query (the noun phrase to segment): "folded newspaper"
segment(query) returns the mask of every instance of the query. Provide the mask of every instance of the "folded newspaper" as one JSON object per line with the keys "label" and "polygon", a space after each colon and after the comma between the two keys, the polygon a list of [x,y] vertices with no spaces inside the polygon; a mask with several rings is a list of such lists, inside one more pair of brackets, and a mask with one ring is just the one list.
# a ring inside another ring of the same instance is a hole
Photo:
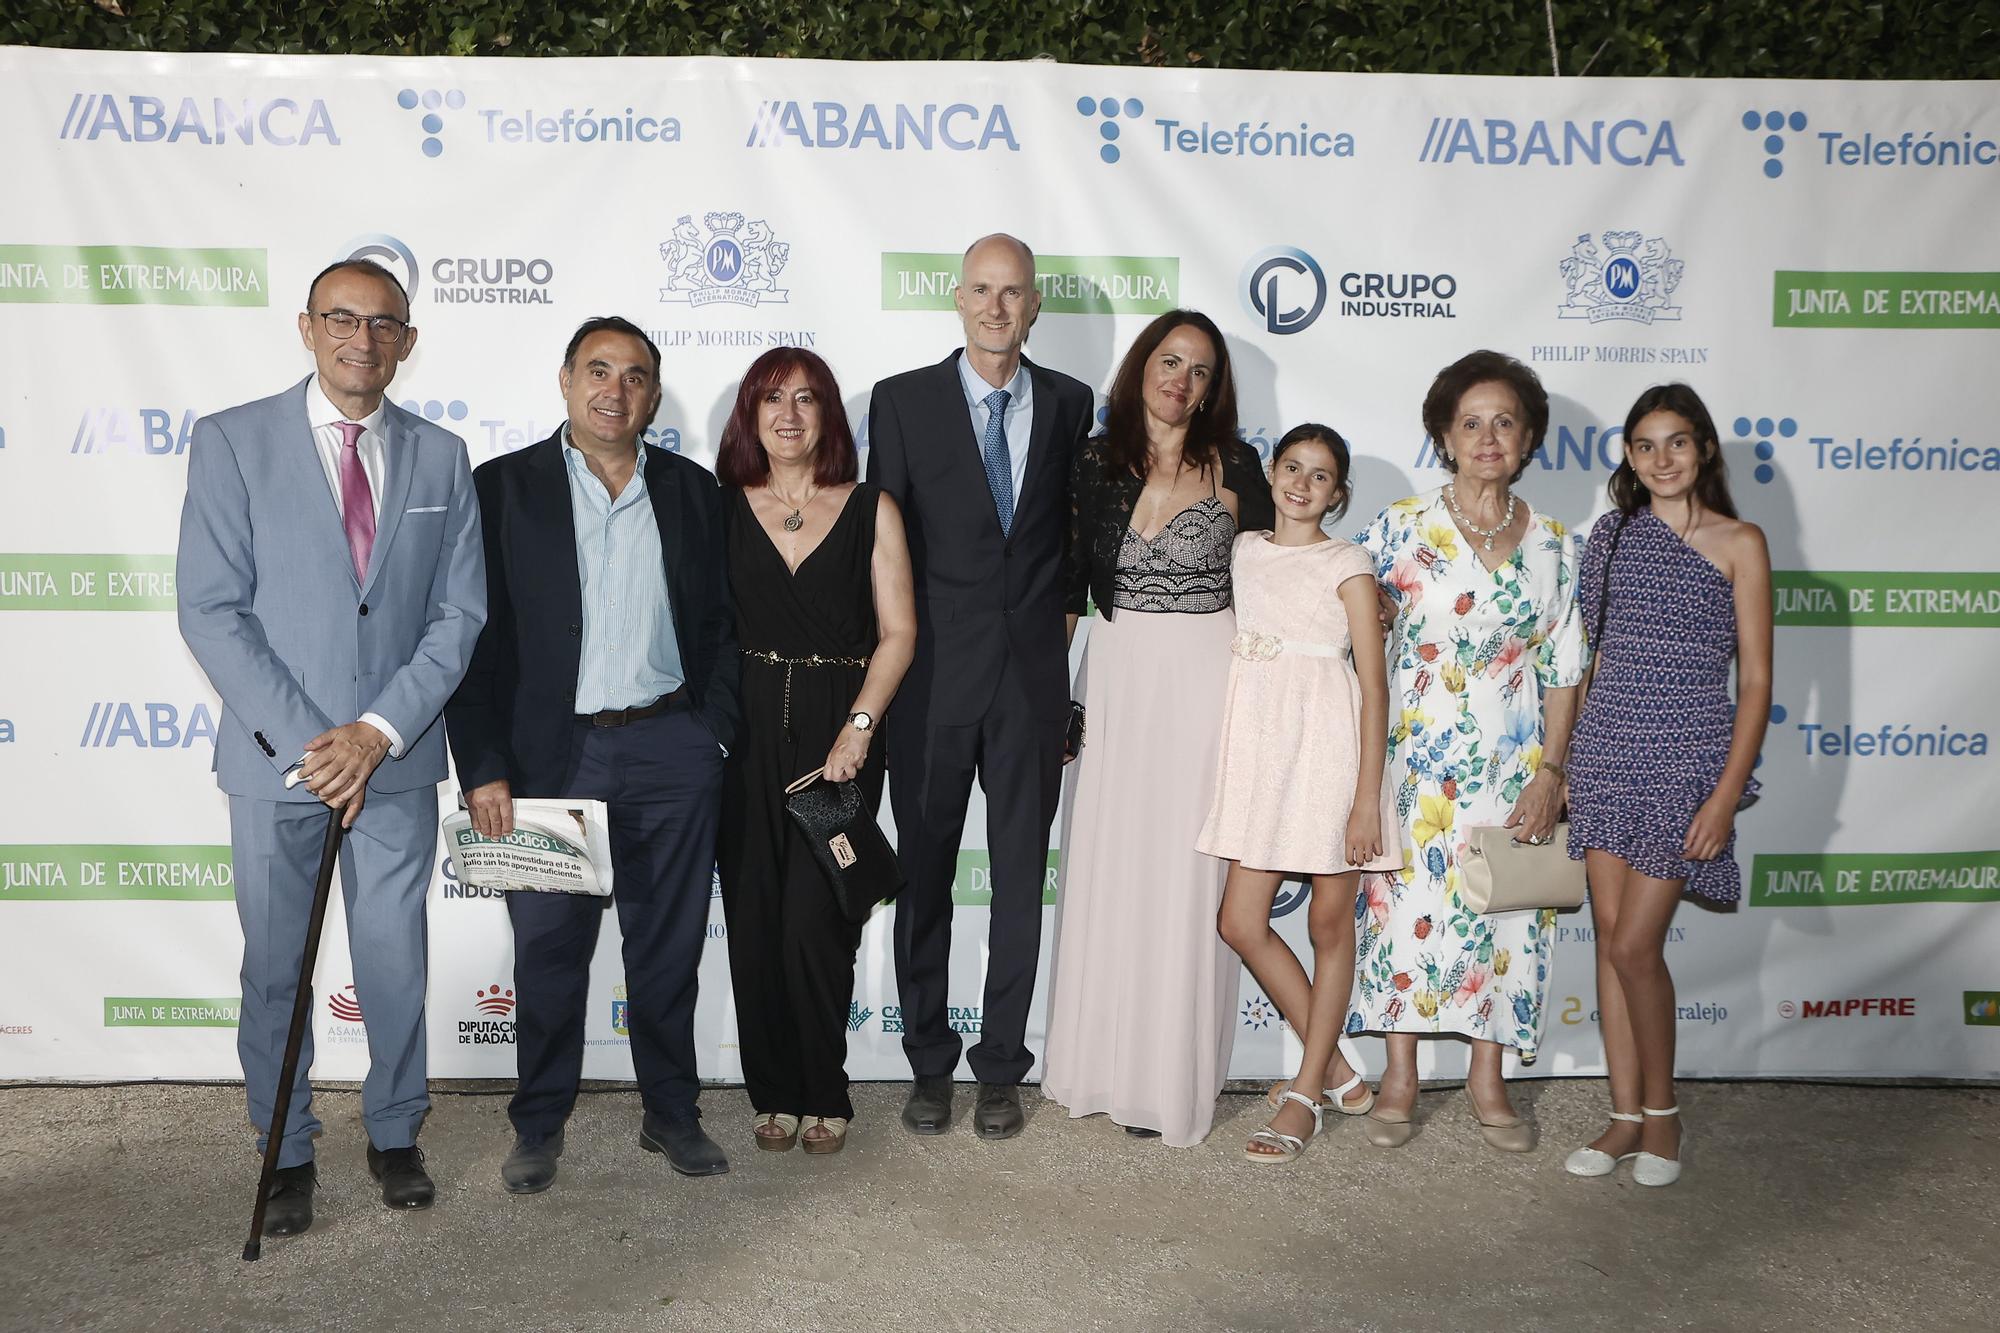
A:
{"label": "folded newspaper", "polygon": [[513,801],[515,828],[506,838],[487,838],[472,828],[470,814],[462,809],[446,816],[442,822],[443,837],[459,883],[470,888],[609,896],[613,887],[606,805],[598,800],[517,799]]}

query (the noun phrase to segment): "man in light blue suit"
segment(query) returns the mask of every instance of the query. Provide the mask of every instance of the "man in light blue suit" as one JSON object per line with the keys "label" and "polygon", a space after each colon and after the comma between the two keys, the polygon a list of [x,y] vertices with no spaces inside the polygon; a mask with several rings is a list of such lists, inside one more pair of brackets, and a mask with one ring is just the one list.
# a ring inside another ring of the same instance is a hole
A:
{"label": "man in light blue suit", "polygon": [[[390,272],[368,261],[344,261],[316,277],[298,325],[317,372],[285,392],[201,419],[194,428],[176,571],[180,632],[224,704],[214,770],[229,801],[238,911],[244,934],[239,1045],[251,1122],[268,1134],[327,817],[345,821],[341,873],[357,997],[372,1057],[362,1096],[370,1167],[388,1207],[426,1208],[435,1193],[414,1140],[429,1105],[425,1078],[426,897],[437,840],[437,785],[447,774],[441,710],[461,680],[487,613],[480,516],[463,441],[382,398],[416,341],[405,293]],[[315,1179],[308,1028],[267,1212],[267,1235],[295,1234],[310,1227]]]}

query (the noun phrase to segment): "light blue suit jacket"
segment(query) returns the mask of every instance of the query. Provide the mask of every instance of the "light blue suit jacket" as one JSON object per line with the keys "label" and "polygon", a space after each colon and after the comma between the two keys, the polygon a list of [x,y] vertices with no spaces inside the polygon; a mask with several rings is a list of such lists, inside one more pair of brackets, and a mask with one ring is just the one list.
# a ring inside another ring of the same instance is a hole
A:
{"label": "light blue suit jacket", "polygon": [[216,742],[215,771],[225,793],[272,801],[314,801],[304,784],[287,789],[282,781],[308,739],[374,711],[398,730],[406,747],[400,758],[385,759],[370,780],[371,791],[398,792],[436,784],[447,775],[441,711],[463,676],[486,616],[486,587],[479,509],[463,440],[389,403],[384,407],[385,481],[375,542],[366,579],[356,579],[339,513],[315,448],[302,381],[288,391],[198,420],[193,430],[177,563],[178,614],[181,634],[222,700],[224,716]]}

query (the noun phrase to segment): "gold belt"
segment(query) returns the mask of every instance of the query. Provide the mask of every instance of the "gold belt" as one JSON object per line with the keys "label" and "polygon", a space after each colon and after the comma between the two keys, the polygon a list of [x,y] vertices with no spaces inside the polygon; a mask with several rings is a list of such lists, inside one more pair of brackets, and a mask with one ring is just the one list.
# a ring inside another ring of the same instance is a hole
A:
{"label": "gold belt", "polygon": [[793,669],[800,666],[811,667],[836,666],[866,668],[871,660],[865,657],[848,657],[813,654],[801,657],[788,657],[769,650],[739,649],[742,656],[785,668],[782,721],[784,739],[793,740],[790,719],[791,690]]}

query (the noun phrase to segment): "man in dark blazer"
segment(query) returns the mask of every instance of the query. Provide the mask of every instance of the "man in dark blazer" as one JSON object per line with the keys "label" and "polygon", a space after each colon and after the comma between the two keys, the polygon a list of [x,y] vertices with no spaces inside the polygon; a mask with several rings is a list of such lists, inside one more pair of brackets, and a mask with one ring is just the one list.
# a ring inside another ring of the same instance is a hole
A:
{"label": "man in dark blazer", "polygon": [[[632,1054],[644,1109],[639,1143],[688,1176],[726,1173],[728,1158],[700,1128],[693,1028],[699,958],[706,935],[722,764],[736,726],[739,661],[727,584],[721,494],[713,475],[684,457],[640,443],[660,401],[660,352],[642,330],[622,318],[587,320],[570,341],[559,376],[569,419],[550,439],[479,466],[473,477],[485,530],[489,615],[466,677],[446,712],[451,747],[476,829],[491,838],[512,832],[514,796],[593,798],[608,801],[614,888],[622,935]],[[516,891],[506,899],[514,932],[518,1089],[508,1110],[518,1138],[501,1171],[509,1192],[535,1193],[552,1185],[580,1078],[590,961],[600,930],[603,899]]]}
{"label": "man in dark blazer", "polygon": [[919,618],[916,655],[886,721],[886,758],[900,856],[909,882],[897,902],[895,944],[905,1046],[915,1080],[902,1120],[917,1135],[946,1132],[962,1042],[947,1020],[952,889],[972,782],[977,777],[986,796],[992,895],[981,1036],[968,1057],[980,1085],[973,1126],[984,1139],[1011,1138],[1024,1123],[1018,1085],[1034,1063],[1024,1038],[1037,970],[1050,825],[1059,803],[1069,692],[1062,567],[1069,522],[1068,481],[1071,457],[1088,431],[1094,396],[1084,384],[1025,360],[1021,351],[1040,306],[1032,252],[1016,238],[997,234],[974,243],[965,254],[956,300],[967,344],[937,364],[877,383],[870,406],[868,477],[902,504],[909,536]]}

